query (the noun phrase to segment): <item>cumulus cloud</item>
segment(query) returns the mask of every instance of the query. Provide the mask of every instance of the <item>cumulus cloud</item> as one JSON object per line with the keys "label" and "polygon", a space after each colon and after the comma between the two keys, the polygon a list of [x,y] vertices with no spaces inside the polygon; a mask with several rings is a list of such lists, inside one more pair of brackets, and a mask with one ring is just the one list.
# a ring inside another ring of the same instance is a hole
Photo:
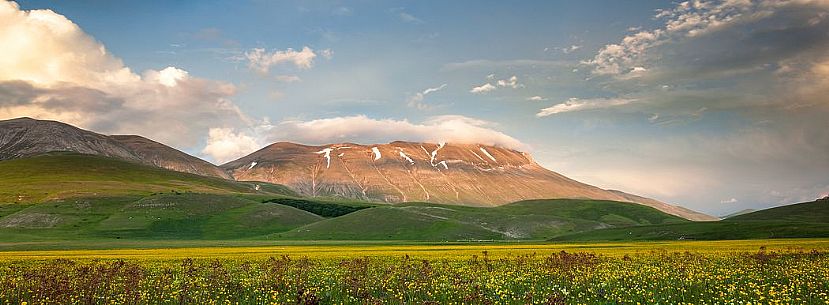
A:
{"label": "cumulus cloud", "polygon": [[209,127],[237,124],[250,121],[229,98],[237,89],[231,84],[194,77],[184,70],[176,67],[145,71],[141,74],[134,73],[100,43],[85,33],[74,23],[65,17],[50,10],[22,11],[15,2],[0,2],[0,39],[3,45],[0,49],[0,119],[27,116],[44,119],[53,119],[106,133],[138,133],[180,148],[192,147]]}
{"label": "cumulus cloud", "polygon": [[535,115],[539,117],[543,117],[561,113],[600,109],[614,107],[628,104],[635,101],[634,99],[612,98],[581,99],[578,98],[571,98],[564,102],[542,109]]}
{"label": "cumulus cloud", "polygon": [[510,77],[510,78],[497,81],[498,86],[503,87],[509,87],[515,89],[522,87],[524,87],[524,85],[519,83],[518,80],[517,76],[514,75]]}
{"label": "cumulus cloud", "polygon": [[[248,62],[248,67],[253,70],[266,74],[268,73],[272,66],[283,64],[289,64],[294,66],[299,69],[311,69],[317,54],[310,48],[306,46],[299,51],[289,48],[285,50],[275,50],[268,52],[263,48],[255,48],[243,54]],[[330,49],[324,53],[330,56]]]}
{"label": "cumulus cloud", "polygon": [[497,89],[498,88],[489,83],[485,83],[485,84],[479,86],[473,87],[470,91],[470,93],[481,94],[489,92]]}
{"label": "cumulus cloud", "polygon": [[310,144],[324,144],[348,141],[359,139],[365,144],[374,143],[384,143],[398,140],[432,142],[476,143],[522,149],[526,147],[522,142],[495,129],[493,123],[469,117],[454,115],[432,117],[420,123],[414,123],[407,120],[385,119],[375,119],[362,115],[355,116],[337,117],[304,121],[298,120],[289,120],[263,127],[261,133],[268,142],[289,141]]}
{"label": "cumulus cloud", "polygon": [[529,101],[546,101],[547,99],[547,98],[540,96],[533,96],[526,99]]}
{"label": "cumulus cloud", "polygon": [[423,103],[426,95],[442,90],[447,87],[447,84],[443,84],[439,86],[432,88],[428,88],[422,91],[415,94],[407,99],[407,106],[415,108],[422,110],[426,110],[431,108],[431,106],[427,104]]}
{"label": "cumulus cloud", "polygon": [[246,134],[240,132],[236,132],[230,128],[210,128],[208,135],[207,144],[201,152],[221,164],[233,160],[251,153],[263,146],[257,142],[255,138]]}

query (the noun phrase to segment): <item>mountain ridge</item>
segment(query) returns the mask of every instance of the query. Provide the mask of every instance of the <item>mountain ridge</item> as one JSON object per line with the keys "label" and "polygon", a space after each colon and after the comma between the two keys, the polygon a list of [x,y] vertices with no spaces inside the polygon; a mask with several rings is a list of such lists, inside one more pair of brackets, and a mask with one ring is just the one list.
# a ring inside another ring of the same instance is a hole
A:
{"label": "mountain ridge", "polygon": [[120,159],[186,173],[229,179],[229,175],[221,169],[213,164],[158,142],[136,135],[106,135],[83,129],[58,121],[33,119],[26,117],[7,120],[0,120],[0,161],[38,155],[51,152],[64,151],[108,157],[112,157]]}

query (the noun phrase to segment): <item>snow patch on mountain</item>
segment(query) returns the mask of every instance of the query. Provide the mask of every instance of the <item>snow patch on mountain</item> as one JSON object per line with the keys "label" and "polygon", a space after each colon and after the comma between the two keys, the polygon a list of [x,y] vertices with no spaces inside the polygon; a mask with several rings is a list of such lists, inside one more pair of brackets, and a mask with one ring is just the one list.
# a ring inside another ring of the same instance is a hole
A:
{"label": "snow patch on mountain", "polygon": [[326,159],[326,168],[330,168],[330,154],[333,149],[331,148],[326,148],[322,150],[315,153],[319,154],[323,154],[325,159]]}
{"label": "snow patch on mountain", "polygon": [[495,162],[497,162],[497,160],[483,147],[479,147],[480,150],[490,159]]}
{"label": "snow patch on mountain", "polygon": [[399,151],[399,155],[405,159],[411,164],[415,164],[415,163],[410,157],[406,155],[402,149]]}
{"label": "snow patch on mountain", "polygon": [[380,151],[377,147],[373,147],[371,148],[374,158],[375,161],[380,159],[382,156]]}

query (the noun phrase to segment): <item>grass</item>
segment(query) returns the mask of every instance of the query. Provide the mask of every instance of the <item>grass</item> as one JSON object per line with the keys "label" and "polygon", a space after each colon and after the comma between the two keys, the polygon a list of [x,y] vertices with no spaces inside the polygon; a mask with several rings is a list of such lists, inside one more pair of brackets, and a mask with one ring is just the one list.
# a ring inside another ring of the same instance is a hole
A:
{"label": "grass", "polygon": [[597,227],[624,226],[639,224],[684,222],[683,220],[640,205],[605,201],[575,200],[547,200],[522,202],[495,208],[468,207],[418,203],[377,206],[352,202],[343,204],[306,199],[248,194],[158,193],[144,196],[140,195],[62,199],[39,204],[18,204],[0,205],[0,242],[17,242],[79,240],[228,240],[251,239],[276,240],[395,240],[418,241],[520,240],[539,240],[570,232],[589,230]]}
{"label": "grass", "polygon": [[[220,193],[219,194],[235,193],[296,195],[286,187],[265,183],[245,183],[178,172],[106,157],[73,153],[50,153],[28,158],[0,161],[0,203],[37,203],[68,198],[87,197],[104,197],[138,195],[148,195],[154,193],[178,192]],[[255,188],[255,184],[260,185],[258,192]]]}
{"label": "grass", "polygon": [[130,239],[155,240],[240,239],[288,230],[321,220],[322,217],[287,206],[259,202],[231,195],[186,193],[170,193],[144,196],[102,197],[67,199],[40,204],[22,205],[15,212],[0,218],[0,241],[9,242],[63,240],[85,240]]}
{"label": "grass", "polygon": [[578,232],[603,227],[624,226],[659,223],[681,223],[686,221],[680,218],[663,213],[651,208],[635,204],[607,201],[589,200],[557,199],[524,201],[493,208],[458,206],[423,203],[409,203],[371,208],[307,225],[288,232],[273,234],[269,237],[275,239],[316,240],[428,240],[436,241],[479,240],[542,239],[571,232]]}

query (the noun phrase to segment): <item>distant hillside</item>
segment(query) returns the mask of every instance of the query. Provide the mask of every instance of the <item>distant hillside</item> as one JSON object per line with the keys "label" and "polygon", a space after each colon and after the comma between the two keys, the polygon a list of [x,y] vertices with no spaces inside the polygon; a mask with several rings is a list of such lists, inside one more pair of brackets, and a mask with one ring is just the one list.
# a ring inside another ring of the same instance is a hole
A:
{"label": "distant hillside", "polygon": [[20,204],[10,205],[0,205],[0,242],[67,240],[113,240],[117,239],[148,240],[204,240],[249,238],[277,232],[281,232],[321,220],[320,216],[287,206],[265,203],[230,195],[183,193],[168,193],[143,196],[76,198],[29,205]]}
{"label": "distant hillside", "polygon": [[70,153],[50,153],[27,158],[0,161],[0,203],[9,203],[16,202],[33,203],[73,197],[84,197],[115,196],[135,194],[148,194],[158,192],[244,193],[257,194],[295,194],[285,187],[272,185],[268,183],[244,183],[174,171],[108,157]]}
{"label": "distant hillside", "polygon": [[524,201],[493,208],[470,207],[421,203],[410,203],[388,206],[381,206],[357,211],[346,215],[317,222],[283,233],[273,234],[270,238],[281,239],[324,240],[493,240],[516,239],[543,239],[566,233],[577,232],[599,228],[616,227],[650,224],[683,223],[687,220],[663,213],[652,208],[630,203],[603,201],[567,199]]}
{"label": "distant hillside", "polygon": [[689,221],[636,204],[605,201],[577,200],[549,200],[527,201],[493,208],[414,203],[395,205],[367,205],[360,203],[344,203],[252,194],[168,193],[158,194],[58,199],[38,204],[12,204],[0,205],[0,242],[64,240],[112,240],[117,239],[140,240],[276,239],[289,240],[364,240],[452,241],[465,240],[532,240],[545,239],[563,234],[601,228],[651,224],[685,223]]}
{"label": "distant hillside", "polygon": [[758,211],[755,209],[745,209],[743,210],[742,210],[725,215],[720,218],[725,219],[726,219],[741,215],[747,214],[750,213]]}
{"label": "distant hillside", "polygon": [[225,171],[212,164],[160,143],[138,136],[125,135],[109,136],[81,129],[61,122],[26,118],[19,118],[0,121],[0,161],[28,157],[51,152],[72,152],[116,158],[164,168],[177,171],[222,178],[232,179]]}
{"label": "distant hillside", "polygon": [[800,222],[823,223],[829,223],[829,201],[825,200],[816,200],[818,201],[788,205],[761,210],[729,218],[728,221],[783,221]]}
{"label": "distant hillside", "polygon": [[679,224],[637,226],[626,228],[613,228],[588,231],[555,237],[554,240],[561,241],[631,240],[669,240],[686,239],[709,240],[786,238],[804,238],[829,237],[829,201],[819,200],[818,201],[802,203],[766,209],[727,218],[718,222],[703,222]]}
{"label": "distant hillside", "polygon": [[607,191],[617,194],[626,200],[624,201],[638,203],[649,206],[672,215],[677,215],[690,220],[699,221],[715,221],[720,220],[719,218],[698,212],[679,206],[666,204],[660,201],[631,194],[616,190],[609,190]]}

